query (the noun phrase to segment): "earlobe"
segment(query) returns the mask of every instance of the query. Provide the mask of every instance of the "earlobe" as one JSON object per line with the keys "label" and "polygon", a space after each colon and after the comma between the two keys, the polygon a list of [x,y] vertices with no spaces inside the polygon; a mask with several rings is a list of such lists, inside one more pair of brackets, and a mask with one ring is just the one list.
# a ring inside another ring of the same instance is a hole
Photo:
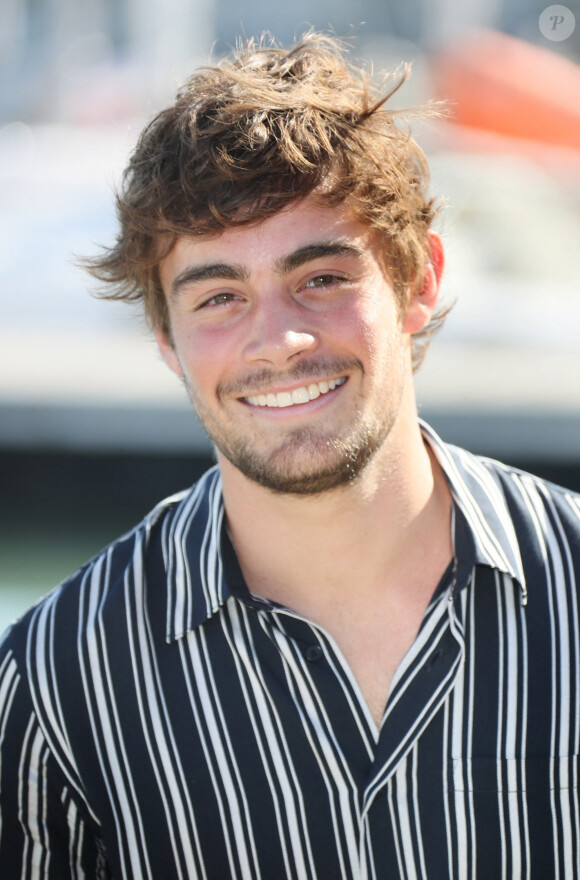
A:
{"label": "earlobe", "polygon": [[179,377],[183,377],[183,371],[173,342],[168,332],[160,327],[154,327],[154,333],[159,351],[163,359],[169,368]]}
{"label": "earlobe", "polygon": [[430,258],[425,267],[421,286],[413,293],[403,320],[403,330],[410,334],[417,333],[427,325],[436,308],[439,296],[440,283],[444,266],[444,255],[443,246],[440,236],[433,231],[429,231]]}

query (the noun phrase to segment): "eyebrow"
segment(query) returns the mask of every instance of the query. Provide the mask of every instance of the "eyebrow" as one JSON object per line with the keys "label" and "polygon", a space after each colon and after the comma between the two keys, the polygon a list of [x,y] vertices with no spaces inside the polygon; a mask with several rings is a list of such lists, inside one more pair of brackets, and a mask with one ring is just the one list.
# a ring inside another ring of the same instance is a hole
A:
{"label": "eyebrow", "polygon": [[203,281],[211,280],[215,278],[238,281],[245,281],[249,278],[248,273],[240,264],[218,263],[188,267],[173,280],[170,291],[173,298],[177,297],[183,287]]}
{"label": "eyebrow", "polygon": [[284,275],[305,264],[316,259],[332,256],[347,256],[359,258],[363,257],[365,253],[363,249],[349,242],[338,240],[311,244],[298,249],[290,254],[277,260],[275,264],[275,270],[280,274]]}
{"label": "eyebrow", "polygon": [[[293,252],[276,260],[274,264],[274,269],[277,274],[285,275],[305,264],[320,258],[332,256],[348,256],[358,258],[364,257],[365,250],[349,242],[339,240],[334,241],[315,243],[299,248]],[[188,267],[173,280],[170,292],[172,297],[176,298],[183,287],[200,282],[215,279],[221,279],[237,281],[247,281],[249,277],[249,271],[240,264],[222,263],[213,263]]]}

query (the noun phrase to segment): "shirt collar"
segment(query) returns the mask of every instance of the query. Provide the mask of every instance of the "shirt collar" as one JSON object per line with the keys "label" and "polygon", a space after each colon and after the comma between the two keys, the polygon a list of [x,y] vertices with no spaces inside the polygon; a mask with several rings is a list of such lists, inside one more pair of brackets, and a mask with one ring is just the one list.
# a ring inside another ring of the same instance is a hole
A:
{"label": "shirt collar", "polygon": [[[207,472],[191,490],[167,501],[172,504],[170,515],[164,518],[162,534],[163,551],[167,572],[167,642],[181,637],[213,616],[231,595],[238,595],[251,604],[261,605],[248,591],[224,527],[224,511],[221,476],[216,465]],[[519,582],[525,598],[525,581],[518,543],[506,502],[499,483],[484,460],[454,446],[444,443],[428,425],[421,421],[420,425],[424,438],[435,454],[445,474],[455,503],[465,518],[472,540],[473,564],[488,565],[510,575]]]}
{"label": "shirt collar", "polygon": [[498,474],[501,467],[498,463],[472,454],[463,449],[443,442],[431,427],[421,420],[420,425],[424,439],[433,451],[447,479],[453,499],[466,521],[473,544],[474,564],[483,564],[508,574],[519,583],[525,602],[527,594],[519,543]]}
{"label": "shirt collar", "polygon": [[224,509],[220,471],[215,465],[189,491],[168,501],[171,506],[168,515],[164,518],[161,541],[167,574],[167,625],[166,636],[168,642],[180,637],[198,626],[218,611],[228,597],[227,586],[224,576],[221,543]]}

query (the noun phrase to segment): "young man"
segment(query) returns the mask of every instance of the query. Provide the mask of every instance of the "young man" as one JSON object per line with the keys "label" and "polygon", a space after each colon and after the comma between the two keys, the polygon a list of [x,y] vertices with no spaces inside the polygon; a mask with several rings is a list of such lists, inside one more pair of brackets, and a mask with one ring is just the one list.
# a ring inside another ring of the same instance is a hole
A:
{"label": "young man", "polygon": [[341,880],[345,878],[571,878],[579,876],[580,637],[575,579],[580,566],[580,499],[568,492],[445,444],[418,422],[411,374],[445,312],[437,303],[444,255],[432,221],[423,156],[361,74],[348,66],[334,41],[313,35],[289,52],[247,45],[220,67],[201,70],[144,132],[131,160],[119,199],[121,233],[116,246],[91,266],[95,274],[115,285],[111,296],[143,300],[165,362],[184,382],[217,453],[217,465],[192,489],[161,503],[136,529],[106,549],[15,625],[3,641],[0,670],[1,801],[0,868],[5,877],[74,877]]}

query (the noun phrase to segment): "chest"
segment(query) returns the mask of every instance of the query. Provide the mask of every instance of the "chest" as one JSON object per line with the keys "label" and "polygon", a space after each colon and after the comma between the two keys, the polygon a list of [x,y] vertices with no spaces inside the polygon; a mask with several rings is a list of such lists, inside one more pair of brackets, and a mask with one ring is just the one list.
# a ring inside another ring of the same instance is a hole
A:
{"label": "chest", "polygon": [[[94,771],[82,774],[91,781],[89,797],[103,823],[105,841],[111,853],[120,845],[119,862],[130,866],[130,876],[181,876],[216,878],[290,877],[294,878],[337,877],[359,880],[372,876],[400,876],[401,859],[421,875],[461,880],[502,876],[507,840],[510,863],[505,876],[524,878],[530,858],[549,877],[557,859],[572,879],[574,852],[557,828],[580,830],[580,818],[569,785],[578,775],[577,757],[553,760],[530,740],[531,761],[514,760],[509,732],[525,719],[531,677],[524,679],[515,648],[500,650],[501,632],[492,625],[498,611],[480,616],[475,633],[466,614],[452,627],[443,601],[426,619],[400,663],[380,735],[363,710],[360,695],[371,693],[373,679],[365,680],[366,661],[355,667],[365,686],[355,683],[353,670],[320,628],[287,614],[256,614],[232,603],[229,611],[155,658],[162,691],[151,682],[146,700],[131,700],[141,683],[115,675],[117,731],[99,753],[104,788]],[[535,680],[547,661],[534,647],[529,651]],[[526,737],[538,736],[538,719],[528,719]],[[396,664],[396,654],[381,651],[381,664]],[[106,724],[107,709],[103,706],[93,722]],[[489,656],[507,660],[491,666]],[[84,742],[78,760],[87,760]],[[550,740],[544,717],[543,740]]]}
{"label": "chest", "polygon": [[402,662],[413,646],[425,617],[426,610],[432,598],[434,587],[431,583],[426,582],[407,591],[401,590],[394,596],[385,595],[372,604],[359,601],[356,595],[349,596],[345,603],[331,602],[318,607],[312,617],[325,634],[332,640],[333,648],[340,657],[342,663],[352,676],[360,692],[361,700],[368,710],[377,729],[381,726],[390,690]]}
{"label": "chest", "polygon": [[381,725],[392,683],[399,667],[415,641],[424,616],[424,607],[407,610],[405,614],[388,611],[371,615],[341,615],[338,620],[328,619],[324,628],[332,637],[339,652],[357,684],[363,701],[368,709],[377,728]]}

